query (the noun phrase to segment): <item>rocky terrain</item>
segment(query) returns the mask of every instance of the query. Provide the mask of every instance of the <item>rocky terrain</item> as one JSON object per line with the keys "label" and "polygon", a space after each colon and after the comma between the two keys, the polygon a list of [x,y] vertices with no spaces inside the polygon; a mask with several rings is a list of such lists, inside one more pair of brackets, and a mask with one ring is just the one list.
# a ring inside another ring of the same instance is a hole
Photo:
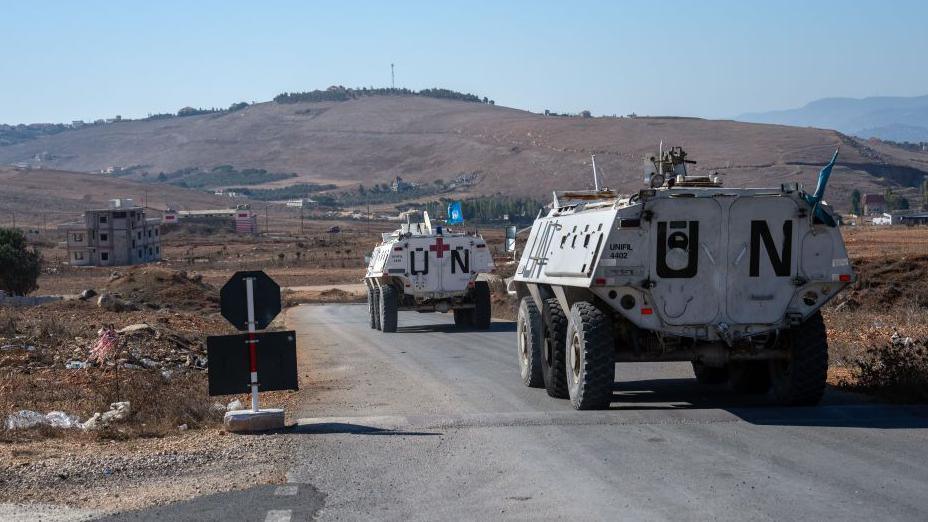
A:
{"label": "rocky terrain", "polygon": [[[287,454],[287,441],[273,435],[229,437],[220,429],[223,412],[243,407],[236,397],[208,397],[207,392],[205,336],[233,332],[232,327],[217,313],[218,290],[194,274],[151,266],[114,270],[106,283],[80,297],[28,307],[0,307],[0,488],[0,502],[61,504],[88,508],[93,513],[122,510],[213,492],[284,480],[278,471]],[[105,358],[98,357],[100,330],[111,327],[118,340],[115,350]],[[271,395],[266,400],[286,401],[286,394]],[[8,515],[0,509],[0,519]]]}

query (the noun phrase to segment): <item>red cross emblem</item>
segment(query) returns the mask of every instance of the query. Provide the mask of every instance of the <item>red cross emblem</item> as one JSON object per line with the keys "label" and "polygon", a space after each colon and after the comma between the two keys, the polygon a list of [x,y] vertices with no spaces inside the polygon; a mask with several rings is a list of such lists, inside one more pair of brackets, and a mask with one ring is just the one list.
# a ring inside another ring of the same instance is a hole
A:
{"label": "red cross emblem", "polygon": [[438,237],[434,245],[429,246],[429,250],[435,252],[438,258],[443,258],[443,252],[450,250],[450,246],[445,244],[442,237]]}

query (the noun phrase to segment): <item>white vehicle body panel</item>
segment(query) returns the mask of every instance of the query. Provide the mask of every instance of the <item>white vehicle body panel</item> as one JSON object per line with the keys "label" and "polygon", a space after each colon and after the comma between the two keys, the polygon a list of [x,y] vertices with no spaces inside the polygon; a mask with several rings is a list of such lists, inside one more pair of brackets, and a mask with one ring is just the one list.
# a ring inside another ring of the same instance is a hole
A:
{"label": "white vehicle body panel", "polygon": [[[564,205],[535,220],[512,283],[535,293],[539,285],[551,289],[565,307],[576,292],[591,292],[641,329],[710,341],[737,339],[778,330],[809,316],[854,279],[839,228],[809,221],[809,206],[801,192],[776,189],[744,189],[676,187],[644,191],[638,195]],[[634,299],[634,307],[621,307],[623,300]]]}
{"label": "white vehicle body panel", "polygon": [[423,227],[405,227],[391,234],[385,234],[385,241],[373,251],[365,279],[370,286],[377,286],[391,278],[402,282],[403,292],[419,301],[463,296],[479,274],[493,271],[494,267],[492,256],[484,240],[478,236],[437,229],[433,231]]}

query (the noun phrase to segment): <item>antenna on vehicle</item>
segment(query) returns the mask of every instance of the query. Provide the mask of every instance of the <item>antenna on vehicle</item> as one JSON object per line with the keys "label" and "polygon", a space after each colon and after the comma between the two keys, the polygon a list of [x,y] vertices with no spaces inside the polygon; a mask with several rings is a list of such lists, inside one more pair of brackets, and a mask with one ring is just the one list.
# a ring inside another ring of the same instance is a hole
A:
{"label": "antenna on vehicle", "polygon": [[594,188],[597,192],[600,190],[598,177],[597,174],[596,164],[595,159],[595,154],[594,154],[592,155],[591,156],[592,160],[592,164],[594,184]]}
{"label": "antenna on vehicle", "polygon": [[427,233],[431,234],[433,230],[431,220],[427,211],[423,211],[423,214],[425,226],[427,230]]}
{"label": "antenna on vehicle", "polygon": [[658,165],[658,174],[662,176],[663,176],[663,142],[664,141],[660,140],[659,148]]}

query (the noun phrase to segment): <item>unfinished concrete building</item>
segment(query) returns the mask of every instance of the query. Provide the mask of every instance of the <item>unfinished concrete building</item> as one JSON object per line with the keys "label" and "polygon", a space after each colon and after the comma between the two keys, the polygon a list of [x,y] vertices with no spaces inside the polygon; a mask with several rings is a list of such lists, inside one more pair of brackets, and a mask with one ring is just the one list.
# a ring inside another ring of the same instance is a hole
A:
{"label": "unfinished concrete building", "polygon": [[84,212],[83,221],[62,226],[66,233],[69,264],[73,266],[108,266],[131,265],[157,261],[161,259],[160,240],[160,218],[146,218],[145,209],[135,205],[131,199],[111,200],[109,208],[88,210]]}

